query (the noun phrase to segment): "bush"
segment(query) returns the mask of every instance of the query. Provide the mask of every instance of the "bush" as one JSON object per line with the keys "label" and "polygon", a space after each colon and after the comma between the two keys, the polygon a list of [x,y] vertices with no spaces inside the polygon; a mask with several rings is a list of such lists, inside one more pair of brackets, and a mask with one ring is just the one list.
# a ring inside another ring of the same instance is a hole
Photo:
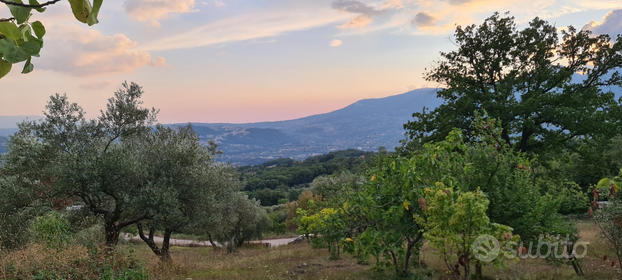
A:
{"label": "bush", "polygon": [[32,236],[36,243],[40,243],[55,249],[63,249],[67,244],[71,235],[69,222],[65,219],[57,211],[51,211],[44,215],[36,218],[32,224],[31,227]]}

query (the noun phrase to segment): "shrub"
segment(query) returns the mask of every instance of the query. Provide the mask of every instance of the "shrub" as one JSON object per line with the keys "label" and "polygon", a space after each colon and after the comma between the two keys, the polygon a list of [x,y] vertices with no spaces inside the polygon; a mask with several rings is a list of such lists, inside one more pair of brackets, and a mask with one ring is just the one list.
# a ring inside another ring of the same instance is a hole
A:
{"label": "shrub", "polygon": [[40,243],[55,249],[61,249],[65,247],[70,238],[70,223],[65,219],[57,211],[51,211],[44,215],[37,217],[32,224],[31,227],[32,236],[36,243]]}

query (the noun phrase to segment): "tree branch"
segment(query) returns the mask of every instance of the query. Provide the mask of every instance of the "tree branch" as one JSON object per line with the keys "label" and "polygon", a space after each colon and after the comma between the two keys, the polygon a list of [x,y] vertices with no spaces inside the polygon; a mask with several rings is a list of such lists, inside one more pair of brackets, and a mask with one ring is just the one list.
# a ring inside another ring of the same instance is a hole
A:
{"label": "tree branch", "polygon": [[50,1],[37,5],[33,5],[20,3],[6,0],[0,0],[1,3],[5,3],[6,5],[10,5],[23,7],[30,8],[42,8],[46,6],[54,4],[62,0],[54,0]]}
{"label": "tree branch", "polygon": [[10,18],[0,18],[0,22],[7,22],[15,20],[16,19],[12,17]]}
{"label": "tree branch", "polygon": [[119,222],[118,228],[121,229],[125,227],[136,223],[149,218],[151,216],[147,215],[144,215],[144,216],[137,218],[133,220],[128,221],[120,223]]}

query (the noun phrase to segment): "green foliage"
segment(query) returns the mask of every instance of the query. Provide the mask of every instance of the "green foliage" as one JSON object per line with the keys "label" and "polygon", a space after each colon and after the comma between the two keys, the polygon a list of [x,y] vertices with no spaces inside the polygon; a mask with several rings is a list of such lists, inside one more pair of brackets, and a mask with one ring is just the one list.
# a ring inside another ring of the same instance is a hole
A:
{"label": "green foliage", "polygon": [[245,241],[249,241],[253,239],[261,239],[264,233],[268,231],[272,226],[272,221],[263,207],[261,207],[258,201],[249,199],[247,196],[241,193],[235,193],[225,199],[223,204],[219,205],[217,210],[220,214],[221,220],[212,223],[205,226],[205,230],[218,241],[226,247],[228,252],[232,252],[237,251],[237,248],[243,245]]}
{"label": "green foliage", "polygon": [[250,198],[258,200],[262,206],[266,206],[279,205],[282,201],[289,202],[288,196],[288,192],[282,189],[275,190],[269,189],[263,189],[257,190],[251,192],[247,192]]}
{"label": "green foliage", "polygon": [[[491,223],[487,215],[489,201],[480,190],[473,192],[454,192],[453,188],[446,186],[439,182],[436,186],[425,190],[427,207],[425,207],[425,218],[417,215],[416,219],[425,229],[424,237],[429,240],[431,245],[439,250],[441,257],[449,270],[457,277],[456,271],[458,267],[462,266],[464,270],[464,279],[470,279],[471,269],[471,264],[476,261],[473,245],[476,239],[483,235],[490,235],[499,240],[508,241],[512,231],[510,227],[495,223]],[[518,241],[520,237],[514,236],[512,241]],[[502,259],[498,256],[495,260],[498,264]],[[452,255],[453,253],[457,258],[453,260]]]}
{"label": "green foliage", "polygon": [[102,4],[104,0],[93,0],[93,4],[88,0],[69,0],[73,14],[78,21],[85,23],[91,26],[98,23],[97,17]]}
{"label": "green foliage", "polygon": [[[13,0],[13,2],[26,5],[21,5],[5,4],[9,9],[13,17],[8,19],[0,18],[0,79],[8,74],[11,70],[14,63],[26,62],[22,71],[22,75],[34,71],[34,65],[31,63],[32,57],[39,57],[39,53],[43,45],[43,38],[46,33],[44,25],[39,21],[29,22],[32,15],[32,9],[42,14],[46,9],[39,4],[37,0],[29,0],[27,4],[20,0]],[[102,4],[104,0],[93,0],[93,4],[88,0],[69,0],[73,14],[78,21],[88,24],[90,26],[98,23],[97,17]],[[43,6],[53,3],[47,3]]]}
{"label": "green foliage", "polygon": [[[466,266],[472,258],[469,246],[456,247],[484,233],[501,236],[512,229],[526,241],[534,240],[541,234],[556,234],[564,232],[564,222],[559,212],[562,207],[586,202],[586,196],[572,184],[545,176],[537,177],[532,167],[534,161],[527,158],[523,153],[517,152],[501,140],[502,134],[501,124],[498,120],[482,117],[476,112],[474,126],[480,128],[469,137],[477,141],[470,141],[458,130],[451,131],[444,141],[426,143],[410,155],[395,155],[379,157],[372,162],[368,175],[369,181],[360,186],[356,183],[356,176],[335,185],[325,178],[318,178],[318,187],[324,188],[330,194],[325,203],[330,215],[322,215],[321,209],[312,212],[299,210],[299,225],[304,232],[318,234],[327,240],[339,240],[345,251],[362,260],[375,255],[377,267],[393,267],[398,275],[407,275],[409,271],[410,257],[416,257],[425,233],[440,248],[442,244],[453,248]],[[443,194],[429,192],[440,188]]]}
{"label": "green foliage", "polygon": [[51,211],[44,215],[36,218],[31,226],[31,231],[32,231],[34,240],[38,243],[43,244],[56,249],[62,249],[66,246],[70,239],[71,234],[69,221],[63,218],[59,212]]}
{"label": "green foliage", "polygon": [[139,85],[123,83],[124,89],[117,91],[114,98],[110,99],[106,109],[97,120],[86,120],[83,111],[77,104],[69,102],[66,96],[56,95],[51,97],[44,113],[46,117],[43,121],[24,122],[19,125],[20,131],[11,136],[8,152],[5,156],[5,171],[7,176],[13,176],[13,184],[25,193],[22,207],[40,204],[61,210],[71,204],[83,206],[94,214],[103,217],[108,245],[114,245],[118,240],[119,230],[149,216],[150,212],[142,207],[151,202],[152,195],[158,185],[144,177],[146,165],[141,164],[142,159],[137,140],[151,132],[150,124],[155,121],[156,110],[142,108],[140,99],[143,93]]}
{"label": "green foliage", "polygon": [[268,215],[272,225],[269,230],[271,232],[277,235],[279,235],[283,234],[287,231],[287,227],[285,223],[285,221],[287,217],[287,215],[281,211],[276,211]]}
{"label": "green foliage", "polygon": [[361,185],[365,183],[365,180],[363,176],[358,174],[354,174],[348,171],[343,171],[343,172],[331,175],[316,177],[311,184],[311,191],[316,194],[321,194],[325,198],[331,200],[340,200],[339,196],[348,191],[355,191],[359,189]]}
{"label": "green foliage", "polygon": [[[486,110],[490,116],[503,122],[501,139],[517,150],[542,154],[565,147],[570,140],[600,135],[611,137],[620,131],[620,105],[614,98],[614,93],[603,89],[612,86],[622,86],[622,77],[617,70],[622,61],[622,36],[613,40],[607,35],[592,35],[589,30],[577,30],[571,26],[558,32],[554,26],[539,18],[532,20],[525,29],[518,30],[513,17],[503,17],[496,13],[479,26],[473,25],[456,28],[453,42],[458,46],[457,50],[440,53],[442,57],[426,75],[427,80],[442,85],[437,95],[446,102],[434,110],[413,114],[415,120],[404,124],[412,141],[404,144],[408,150],[428,141],[441,141],[455,128],[465,131],[468,137],[477,127],[470,122],[474,111]],[[584,74],[584,78],[579,81],[572,76],[576,73]],[[558,61],[570,61],[564,65]]]}
{"label": "green foliage", "polygon": [[619,192],[622,188],[622,169],[620,169],[618,176],[608,178],[604,178],[600,179],[596,185],[597,186],[593,186],[592,191],[596,190],[600,195],[594,198],[596,200],[607,200],[614,197],[610,195],[604,195],[606,194],[610,194],[613,192]]}
{"label": "green foliage", "polygon": [[617,257],[620,267],[622,268],[622,250],[622,200],[613,196],[611,196],[608,204],[604,207],[594,212],[594,220],[601,232],[604,241],[608,244],[610,249]]}
{"label": "green foliage", "polygon": [[299,229],[298,223],[300,218],[300,211],[304,211],[305,215],[307,214],[311,215],[325,207],[325,201],[322,195],[314,195],[311,191],[306,191],[301,194],[296,201],[291,202],[287,203],[283,206],[283,210],[287,216],[285,223],[289,229],[293,231]]}
{"label": "green foliage", "polygon": [[242,176],[245,186],[245,191],[250,191],[269,188],[273,190],[280,186],[286,186],[290,188],[297,188],[308,185],[317,177],[323,175],[330,175],[347,170],[354,173],[364,171],[366,164],[374,153],[356,150],[345,150],[308,158],[302,162],[298,162],[291,159],[278,159],[254,166],[243,166],[238,169]]}

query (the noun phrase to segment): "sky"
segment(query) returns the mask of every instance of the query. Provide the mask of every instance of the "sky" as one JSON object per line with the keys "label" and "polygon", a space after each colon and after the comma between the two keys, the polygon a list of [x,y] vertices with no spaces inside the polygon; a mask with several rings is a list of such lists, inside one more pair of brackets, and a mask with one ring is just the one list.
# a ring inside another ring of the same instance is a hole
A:
{"label": "sky", "polygon": [[[569,25],[591,30],[596,34],[622,34],[622,0],[383,0],[379,1],[357,0],[105,0],[99,16],[100,23],[90,27],[75,20],[67,1],[62,1],[49,7],[43,14],[35,13],[31,19],[41,21],[46,27],[45,44],[40,57],[32,60],[36,71],[25,75],[20,74],[21,65],[14,66],[12,73],[0,80],[0,116],[40,115],[50,95],[66,93],[70,100],[82,106],[90,117],[96,117],[108,100],[124,81],[135,82],[144,88],[144,105],[161,109],[158,118],[161,123],[208,122],[242,123],[291,119],[328,112],[344,107],[360,99],[385,97],[424,87],[438,87],[423,80],[423,73],[440,57],[439,52],[456,49],[450,40],[456,25],[479,24],[495,12],[509,12],[522,27],[535,17],[543,18],[561,28]],[[0,4],[0,18],[10,17],[9,9]]]}

